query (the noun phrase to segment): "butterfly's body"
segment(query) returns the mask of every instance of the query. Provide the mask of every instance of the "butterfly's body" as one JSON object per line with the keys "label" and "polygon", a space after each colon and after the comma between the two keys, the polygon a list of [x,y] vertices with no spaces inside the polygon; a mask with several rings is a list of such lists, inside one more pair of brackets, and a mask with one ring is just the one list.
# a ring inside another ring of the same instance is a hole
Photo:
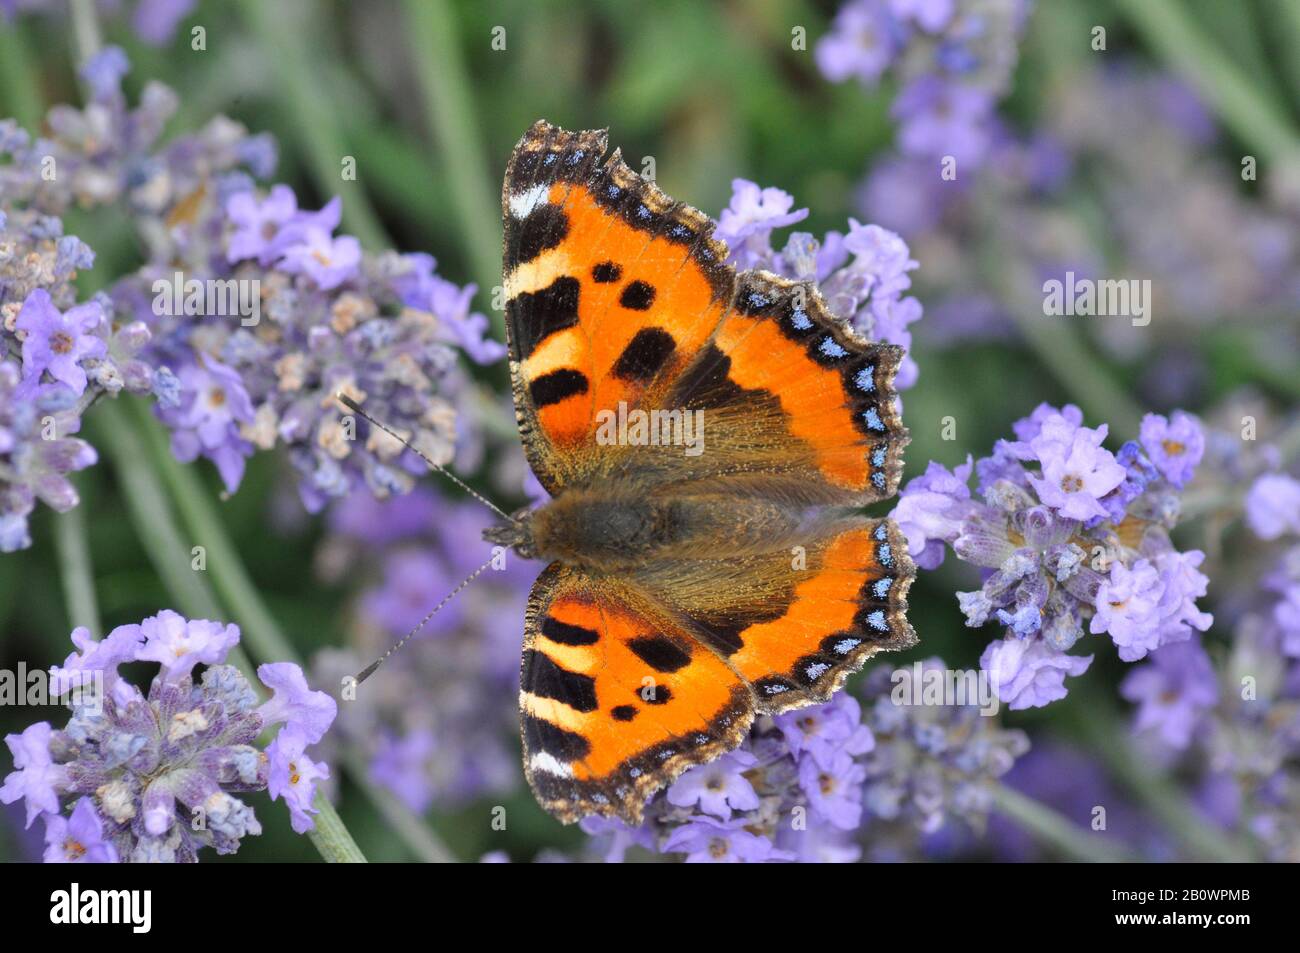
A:
{"label": "butterfly's body", "polygon": [[[863,340],[827,311],[815,287],[761,272],[735,273],[706,216],[669,198],[614,157],[600,166],[606,139],[601,132],[568,133],[539,121],[517,145],[503,192],[508,340],[517,418],[528,461],[552,499],[484,535],[549,564],[533,587],[526,618],[520,701],[526,773],[541,804],[566,823],[593,812],[639,821],[645,798],[684,770],[740,744],[755,717],[826,700],[871,654],[914,644],[904,601],[913,570],[897,527],[862,515],[861,507],[895,492],[907,437],[894,406],[893,376],[901,351]],[[647,440],[626,422],[639,413],[664,421],[663,440]],[[688,440],[666,439],[685,420]]]}
{"label": "butterfly's body", "polygon": [[629,482],[623,485],[568,490],[530,515],[531,540],[537,558],[597,572],[654,572],[659,564],[702,559],[724,559],[777,551],[787,552],[792,544],[807,540],[811,525],[821,514],[792,502],[760,498],[716,482],[708,486],[655,489]]}

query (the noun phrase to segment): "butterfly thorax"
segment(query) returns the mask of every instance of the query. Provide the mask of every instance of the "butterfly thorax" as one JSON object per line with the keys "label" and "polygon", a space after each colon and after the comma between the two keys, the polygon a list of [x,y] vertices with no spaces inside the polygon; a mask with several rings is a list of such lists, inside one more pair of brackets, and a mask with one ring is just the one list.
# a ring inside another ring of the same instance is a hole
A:
{"label": "butterfly thorax", "polygon": [[808,530],[806,509],[774,501],[684,490],[679,486],[670,492],[605,488],[569,489],[532,513],[528,523],[528,535],[537,557],[579,567],[609,571],[633,569],[668,560],[695,559],[769,551],[786,546],[788,540]]}

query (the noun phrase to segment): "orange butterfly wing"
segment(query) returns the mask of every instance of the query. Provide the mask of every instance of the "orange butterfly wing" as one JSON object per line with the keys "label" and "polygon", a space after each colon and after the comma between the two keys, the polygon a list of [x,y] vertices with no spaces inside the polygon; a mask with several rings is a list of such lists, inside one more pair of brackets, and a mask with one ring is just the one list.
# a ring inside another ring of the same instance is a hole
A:
{"label": "orange butterfly wing", "polygon": [[[558,497],[570,486],[628,485],[665,498],[708,498],[743,521],[766,501],[781,511],[826,505],[859,506],[895,493],[907,437],[895,408],[893,380],[901,349],[864,341],[828,311],[815,287],[762,272],[734,273],[707,217],[665,195],[613,156],[603,166],[604,132],[567,133],[540,121],[519,141],[503,189],[508,340],[518,425],[530,464],[545,487]],[[737,534],[717,533],[706,551],[617,573],[551,564],[534,585],[526,622],[521,698],[525,770],[540,802],[566,823],[593,811],[638,822],[645,798],[689,766],[710,760],[741,741],[754,716],[826,700],[870,655],[916,642],[904,612],[913,566],[893,524],[845,514],[811,523],[798,545],[803,563],[795,570],[786,541],[741,554]],[[626,407],[701,410],[707,415],[706,453],[693,457],[597,442],[597,414]]]}

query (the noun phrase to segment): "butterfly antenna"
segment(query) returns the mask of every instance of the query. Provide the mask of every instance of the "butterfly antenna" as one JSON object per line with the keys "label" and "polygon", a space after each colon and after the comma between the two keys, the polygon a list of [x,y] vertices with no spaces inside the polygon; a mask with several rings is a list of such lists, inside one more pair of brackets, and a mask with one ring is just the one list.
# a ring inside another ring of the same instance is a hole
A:
{"label": "butterfly antenna", "polygon": [[355,680],[358,685],[365,680],[372,674],[391,656],[400,649],[428,623],[434,615],[492,565],[494,556],[478,568],[452,590],[415,626],[399,641],[387,650],[381,657],[377,659],[355,676]]}
{"label": "butterfly antenna", "polygon": [[457,476],[435,462],[388,426],[378,421],[361,408],[352,398],[340,392],[336,397],[341,403],[376,427],[384,431],[423,459],[430,468],[446,477],[471,496],[490,509],[503,519],[509,521],[511,517],[499,507],[472,488]]}

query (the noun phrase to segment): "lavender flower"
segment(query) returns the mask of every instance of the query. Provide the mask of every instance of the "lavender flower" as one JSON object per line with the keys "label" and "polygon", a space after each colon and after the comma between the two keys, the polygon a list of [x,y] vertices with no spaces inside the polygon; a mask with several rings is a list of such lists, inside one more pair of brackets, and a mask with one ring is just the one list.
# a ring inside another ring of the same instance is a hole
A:
{"label": "lavender flower", "polygon": [[994,105],[1007,89],[1016,59],[1016,45],[1028,10],[1024,0],[848,0],[837,13],[831,29],[818,43],[814,54],[821,73],[834,83],[856,78],[866,87],[875,87],[888,70],[896,74],[900,89],[891,112],[900,123],[899,144],[903,154],[927,159],[955,156],[963,167],[976,168],[987,160],[994,130]]}
{"label": "lavender flower", "polygon": [[1191,640],[1163,647],[1151,654],[1149,663],[1130,671],[1121,686],[1121,695],[1139,706],[1134,725],[1136,732],[1156,731],[1162,743],[1176,750],[1186,749],[1208,710],[1213,708],[1218,700],[1219,690],[1215,673],[1208,656],[1198,642]]}
{"label": "lavender flower", "polygon": [[82,796],[77,802],[70,815],[66,818],[56,813],[44,814],[46,848],[44,856],[44,863],[118,863],[119,859],[115,846],[105,839],[103,822],[91,798]]}
{"label": "lavender flower", "polygon": [[1245,498],[1245,512],[1247,522],[1253,532],[1262,539],[1268,541],[1277,539],[1286,534],[1300,535],[1300,481],[1282,473],[1272,473],[1261,476],[1252,484]]}
{"label": "lavender flower", "polygon": [[15,321],[16,330],[21,332],[24,381],[37,386],[44,374],[70,388],[74,396],[81,396],[87,387],[87,375],[80,362],[88,358],[102,358],[108,350],[105,340],[90,333],[103,323],[104,316],[97,302],[76,306],[63,314],[53,305],[48,292],[37,288],[27,297]]}
{"label": "lavender flower", "polygon": [[1198,422],[1192,416],[1181,411],[1175,411],[1170,419],[1154,414],[1148,414],[1143,418],[1140,435],[1142,447],[1153,464],[1170,484],[1180,489],[1190,482],[1195,469],[1203,457],[1205,446],[1204,435]]}
{"label": "lavender flower", "polygon": [[[1092,658],[1065,654],[1088,632],[1109,635],[1122,659],[1135,662],[1161,646],[1184,641],[1213,621],[1195,602],[1206,594],[1207,579],[1199,569],[1204,553],[1175,551],[1168,534],[1178,520],[1178,491],[1192,477],[1189,460],[1205,442],[1198,423],[1189,414],[1176,415],[1174,422],[1149,414],[1143,428],[1164,455],[1157,467],[1137,443],[1127,443],[1118,456],[1102,447],[1107,428],[1088,429],[1077,406],[1058,409],[1045,404],[1012,426],[1017,440],[998,442],[992,455],[974,462],[979,495],[969,490],[970,461],[953,474],[935,463],[904,487],[894,513],[911,546],[919,547],[918,566],[931,569],[943,561],[943,545],[984,572],[982,587],[957,595],[968,625],[977,628],[995,619],[1008,628],[1003,641],[991,643],[980,658],[1002,700],[1014,708],[1039,707],[1066,696],[1065,679],[1086,672]],[[1177,454],[1163,445],[1172,433],[1183,446]]]}
{"label": "lavender flower", "polygon": [[[379,497],[407,492],[425,466],[415,453],[346,412],[334,398],[345,391],[435,461],[449,462],[457,441],[456,397],[474,385],[456,362],[456,347],[483,364],[501,359],[505,348],[486,338],[487,318],[469,310],[474,288],[461,288],[436,275],[428,255],[364,254],[355,238],[337,234],[342,206],[337,198],[318,211],[302,210],[291,190],[281,184],[261,199],[250,176],[269,176],[275,159],[272,142],[220,116],[198,133],[160,144],[160,137],[178,102],[169,88],[151,82],[133,108],[120,88],[130,65],[121,50],[108,47],[86,64],[82,74],[92,95],[84,109],[56,106],[47,117],[48,137],[34,140],[9,120],[0,123],[0,367],[22,359],[20,382],[0,369],[0,391],[12,392],[19,406],[0,410],[0,543],[7,552],[30,544],[25,521],[38,497],[63,510],[77,502],[64,474],[94,462],[93,449],[62,440],[79,429],[80,415],[100,397],[124,390],[157,398],[156,414],[171,431],[172,452],[184,462],[203,456],[215,464],[228,493],[237,489],[253,452],[283,444],[300,476],[299,496],[311,512],[362,484]],[[91,301],[78,304],[71,280],[94,260],[84,243],[63,234],[58,215],[73,205],[93,209],[116,203],[131,217],[144,240],[146,264]],[[214,287],[252,290],[239,299],[256,313],[229,314],[212,307]],[[36,431],[48,415],[58,415],[58,441],[36,442]],[[206,287],[196,298],[157,287]],[[179,8],[149,12],[147,22],[169,20]],[[51,159],[60,171],[56,178],[42,174]]]}
{"label": "lavender flower", "polygon": [[[262,666],[258,675],[276,692],[273,700],[258,708],[254,687],[224,658],[239,640],[238,628],[204,620],[188,620],[166,609],[138,625],[120,626],[98,643],[82,628],[73,634],[78,651],[51,672],[52,683],[58,690],[85,683],[88,673],[101,673],[105,694],[83,691],[70,695],[71,719],[60,731],[43,722],[6,738],[16,767],[0,788],[0,802],[26,802],[29,826],[38,815],[46,818],[47,860],[195,861],[202,846],[233,854],[244,836],[262,833],[252,809],[235,795],[269,788],[272,798],[286,800],[296,832],[312,829],[309,813],[316,785],[329,771],[303,754],[306,745],[318,741],[333,719],[334,703],[327,695],[309,690],[296,666],[286,663]],[[118,676],[120,664],[156,661],[162,666],[145,694]],[[254,744],[264,729],[279,721],[286,724],[264,752]],[[198,681],[192,675],[197,663],[206,666]],[[74,803],[66,817],[59,806],[65,800]]]}
{"label": "lavender flower", "polygon": [[707,816],[699,816],[673,831],[664,843],[665,852],[683,853],[688,863],[708,862],[713,863],[768,862],[794,859],[792,854],[775,847],[771,840],[749,831],[741,821],[725,821]]}

